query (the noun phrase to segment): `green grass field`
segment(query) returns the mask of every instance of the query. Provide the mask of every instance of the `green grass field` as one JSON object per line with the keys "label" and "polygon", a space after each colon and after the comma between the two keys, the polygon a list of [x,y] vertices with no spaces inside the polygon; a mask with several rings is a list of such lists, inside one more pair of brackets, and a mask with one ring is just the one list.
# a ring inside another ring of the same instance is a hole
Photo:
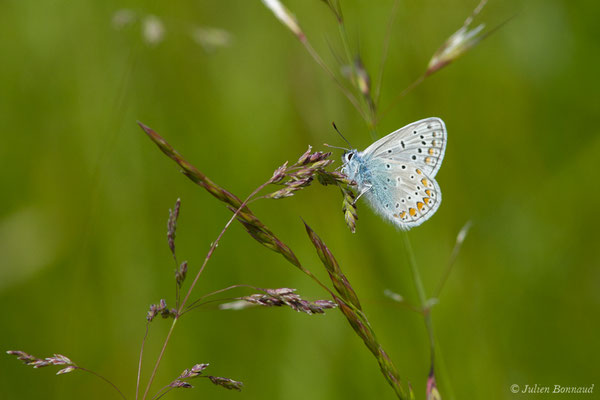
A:
{"label": "green grass field", "polygon": [[[135,121],[149,125],[209,178],[243,200],[288,159],[292,164],[311,144],[314,151],[332,151],[338,168],[342,152],[322,145],[346,145],[331,126],[332,120],[357,149],[413,121],[432,116],[443,118],[449,133],[444,163],[436,177],[443,194],[443,204],[431,219],[408,233],[426,293],[432,296],[446,270],[458,232],[468,220],[473,223],[437,303],[431,310],[437,355],[436,378],[442,399],[599,399],[600,255],[598,250],[600,145],[597,65],[600,60],[598,3],[560,0],[490,1],[471,27],[483,22],[488,32],[513,16],[507,24],[394,103],[398,95],[425,71],[432,55],[477,7],[477,0],[399,1],[383,77],[376,134],[299,41],[260,1],[7,1],[0,2],[0,119],[2,126],[0,153],[0,303],[4,305],[0,342],[3,350],[22,350],[43,358],[59,353],[113,381],[129,399],[134,399],[139,354],[148,308],[163,299],[175,307],[174,265],[166,238],[169,209],[181,197],[176,243],[178,260],[188,260],[187,290],[212,244],[232,215],[224,205],[180,173],[178,167],[155,147]],[[177,322],[148,398],[196,363],[210,363],[205,373],[244,382],[242,392],[225,390],[204,379],[190,380],[195,389],[177,389],[163,398],[258,399],[396,399],[396,395],[382,375],[376,360],[339,310],[312,316],[285,308],[256,307],[239,311],[221,310],[211,303],[190,313]],[[288,199],[258,199],[250,208],[321,282],[333,286],[304,228],[303,219],[331,250],[358,297],[378,340],[395,365],[404,386],[410,381],[417,399],[425,399],[430,351],[423,316],[383,295],[386,289],[402,295],[408,304],[419,304],[401,233],[359,200],[356,234],[346,228],[339,189],[314,183]],[[190,299],[238,283],[263,288],[296,288],[305,299],[331,299],[328,293],[284,258],[255,242],[237,222],[221,238]],[[118,399],[117,392],[97,378],[78,370],[58,377],[54,366],[35,370],[2,353],[0,360],[2,399]],[[341,0],[350,52],[359,53],[376,86],[393,1],[362,2]],[[346,57],[335,18],[322,0],[285,0],[316,51],[349,89],[337,59]],[[172,321],[158,317],[151,323],[142,368],[142,393]],[[511,386],[535,386],[595,387],[593,395],[511,393]],[[250,295],[256,290],[239,288],[220,298]]]}

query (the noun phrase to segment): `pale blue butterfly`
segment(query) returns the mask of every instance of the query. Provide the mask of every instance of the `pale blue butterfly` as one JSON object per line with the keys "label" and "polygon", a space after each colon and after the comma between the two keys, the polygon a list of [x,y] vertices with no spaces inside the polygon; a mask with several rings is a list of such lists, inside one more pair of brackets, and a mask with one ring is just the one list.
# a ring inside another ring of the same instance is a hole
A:
{"label": "pale blue butterfly", "polygon": [[351,180],[356,182],[359,193],[357,199],[364,195],[374,210],[404,231],[421,224],[432,216],[438,209],[442,198],[440,188],[434,178],[441,166],[445,151],[447,139],[447,133],[444,122],[438,118],[432,117],[412,123],[380,139],[361,152],[354,149],[347,151],[342,158],[343,163],[342,172]]}

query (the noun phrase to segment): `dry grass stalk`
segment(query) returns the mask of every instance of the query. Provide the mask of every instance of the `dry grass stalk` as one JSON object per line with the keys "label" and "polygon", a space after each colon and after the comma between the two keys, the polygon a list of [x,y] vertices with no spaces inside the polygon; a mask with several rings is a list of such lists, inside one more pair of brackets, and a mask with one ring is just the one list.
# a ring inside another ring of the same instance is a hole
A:
{"label": "dry grass stalk", "polygon": [[310,301],[302,299],[299,295],[295,293],[297,289],[283,288],[276,289],[261,289],[264,293],[241,297],[238,299],[251,304],[269,307],[279,307],[286,306],[298,312],[302,312],[308,314],[324,314],[326,309],[331,309],[337,307],[336,303],[329,300],[322,300]]}
{"label": "dry grass stalk", "polygon": [[216,198],[225,203],[232,212],[236,213],[236,218],[259,243],[272,250],[278,252],[295,265],[299,266],[300,264],[293,252],[276,237],[252,212],[240,199],[225,189],[219,186],[186,160],[175,150],[159,135],[153,130],[142,123],[138,123],[151,140],[158,146],[160,150],[180,166],[184,175],[207,191]]}
{"label": "dry grass stalk", "polygon": [[409,387],[408,395],[406,390],[402,385],[398,371],[389,357],[377,340],[374,332],[366,316],[362,310],[357,296],[349,282],[341,270],[337,261],[329,249],[314,231],[305,223],[307,233],[316,250],[318,255],[328,272],[335,289],[339,296],[333,295],[334,299],[356,333],[363,341],[368,349],[375,357],[382,373],[390,385],[394,390],[399,399],[406,399],[412,395],[412,391]]}
{"label": "dry grass stalk", "polygon": [[152,304],[146,316],[147,321],[150,322],[158,315],[161,315],[163,319],[170,318],[174,318],[179,314],[176,308],[169,309],[167,305],[166,300],[161,299],[159,304]]}
{"label": "dry grass stalk", "polygon": [[119,390],[117,386],[103,376],[95,372],[77,365],[66,356],[59,354],[55,354],[51,357],[39,358],[25,352],[11,350],[6,352],[7,354],[15,356],[25,364],[37,369],[49,366],[65,366],[56,373],[56,375],[60,375],[72,372],[72,371],[79,370],[92,374],[103,380],[115,389],[123,399],[126,399],[123,393]]}
{"label": "dry grass stalk", "polygon": [[480,32],[484,29],[485,24],[481,24],[472,29],[468,29],[473,20],[481,11],[486,4],[488,0],[482,0],[471,14],[465,21],[459,30],[452,34],[434,54],[429,63],[424,76],[428,76],[446,66],[463,55],[469,50],[479,43],[485,36],[479,36]]}
{"label": "dry grass stalk", "polygon": [[195,364],[192,368],[184,370],[177,378],[161,389],[153,399],[159,399],[173,389],[180,388],[184,388],[188,389],[194,387],[187,380],[198,378],[208,378],[213,384],[232,390],[242,391],[243,383],[229,378],[218,377],[206,375],[203,375],[203,372],[210,364]]}
{"label": "dry grass stalk", "polygon": [[174,210],[169,209],[169,216],[167,224],[167,239],[169,248],[171,252],[176,263],[177,263],[175,248],[176,226],[177,221],[179,214],[181,204],[181,200],[178,198],[173,209]]}
{"label": "dry grass stalk", "polygon": [[38,358],[22,351],[7,351],[7,354],[14,355],[25,364],[34,368],[41,368],[49,366],[55,366],[57,365],[62,366],[66,365],[69,367],[64,368],[57,372],[57,375],[73,371],[77,367],[70,359],[63,355],[59,354],[55,354],[51,357],[43,358]]}

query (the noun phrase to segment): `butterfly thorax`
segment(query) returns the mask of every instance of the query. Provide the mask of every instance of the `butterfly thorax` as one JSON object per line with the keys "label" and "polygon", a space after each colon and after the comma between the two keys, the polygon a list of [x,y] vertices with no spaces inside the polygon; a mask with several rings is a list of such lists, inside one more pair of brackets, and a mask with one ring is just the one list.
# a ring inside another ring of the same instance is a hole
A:
{"label": "butterfly thorax", "polygon": [[342,160],[344,164],[341,171],[351,180],[355,182],[361,191],[365,185],[369,183],[371,179],[371,174],[366,165],[366,161],[364,157],[361,153],[354,149],[349,151],[343,155]]}

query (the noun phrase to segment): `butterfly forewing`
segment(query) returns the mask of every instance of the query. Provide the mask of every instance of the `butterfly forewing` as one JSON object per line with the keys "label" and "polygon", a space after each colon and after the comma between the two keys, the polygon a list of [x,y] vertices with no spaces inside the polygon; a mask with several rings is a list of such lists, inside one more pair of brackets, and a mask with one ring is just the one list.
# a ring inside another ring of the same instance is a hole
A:
{"label": "butterfly forewing", "polygon": [[444,123],[441,119],[433,117],[414,122],[388,135],[374,143],[362,152],[366,159],[375,159],[386,160],[404,170],[414,167],[418,168],[431,178],[435,177],[441,165],[445,152],[447,137],[446,129]]}

